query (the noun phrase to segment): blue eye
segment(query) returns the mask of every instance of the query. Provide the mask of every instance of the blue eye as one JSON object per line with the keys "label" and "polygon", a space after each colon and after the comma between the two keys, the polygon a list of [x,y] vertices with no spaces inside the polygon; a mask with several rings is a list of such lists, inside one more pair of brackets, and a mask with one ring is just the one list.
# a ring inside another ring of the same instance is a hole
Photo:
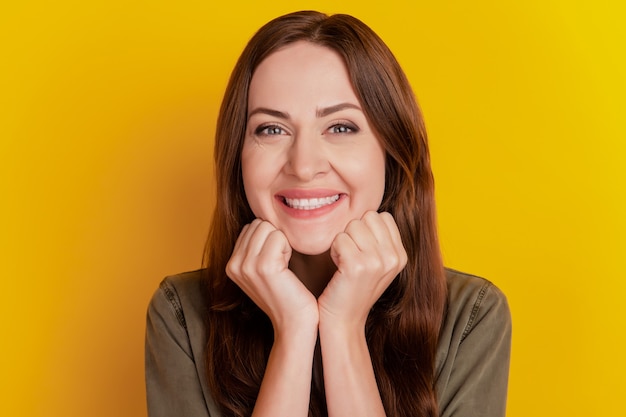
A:
{"label": "blue eye", "polygon": [[277,125],[262,125],[255,130],[255,134],[257,135],[264,136],[269,136],[282,135],[286,133],[284,129],[281,127]]}
{"label": "blue eye", "polygon": [[337,124],[330,127],[330,132],[334,134],[346,134],[358,132],[358,128],[355,126],[348,124],[342,123],[344,124]]}

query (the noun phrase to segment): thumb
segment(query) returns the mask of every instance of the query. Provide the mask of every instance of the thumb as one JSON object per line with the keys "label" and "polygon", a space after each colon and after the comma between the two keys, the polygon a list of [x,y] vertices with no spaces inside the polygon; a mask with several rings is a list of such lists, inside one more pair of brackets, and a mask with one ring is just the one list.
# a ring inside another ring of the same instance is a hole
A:
{"label": "thumb", "polygon": [[288,263],[291,257],[292,253],[292,249],[284,233],[277,229],[268,234],[267,242],[268,246],[273,247],[276,254],[280,253],[282,255],[284,262]]}
{"label": "thumb", "polygon": [[352,240],[348,234],[344,232],[337,234],[331,245],[330,252],[331,259],[338,268],[344,257],[350,253],[350,249],[354,246]]}

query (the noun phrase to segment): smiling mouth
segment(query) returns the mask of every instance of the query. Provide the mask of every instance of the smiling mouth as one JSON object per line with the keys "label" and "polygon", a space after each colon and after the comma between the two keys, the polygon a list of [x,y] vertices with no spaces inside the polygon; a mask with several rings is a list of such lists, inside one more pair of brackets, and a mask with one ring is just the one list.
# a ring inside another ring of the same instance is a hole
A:
{"label": "smiling mouth", "polygon": [[283,201],[288,207],[299,210],[312,210],[316,209],[332,204],[338,200],[339,200],[339,194],[334,195],[326,197],[319,198],[303,199],[293,199],[284,197]]}

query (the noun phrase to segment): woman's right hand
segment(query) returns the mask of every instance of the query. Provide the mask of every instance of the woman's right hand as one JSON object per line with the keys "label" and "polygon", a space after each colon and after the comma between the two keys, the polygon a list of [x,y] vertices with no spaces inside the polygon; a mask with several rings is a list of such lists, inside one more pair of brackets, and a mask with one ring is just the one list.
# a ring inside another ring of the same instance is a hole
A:
{"label": "woman's right hand", "polygon": [[317,301],[314,296],[295,275],[288,267],[292,252],[291,247],[285,235],[270,223],[256,218],[252,223],[244,226],[237,240],[231,257],[226,267],[226,273],[252,300],[260,308],[266,313],[272,322],[275,331],[279,333],[283,330],[288,334],[293,330],[301,329],[303,325],[317,326],[319,319]]}

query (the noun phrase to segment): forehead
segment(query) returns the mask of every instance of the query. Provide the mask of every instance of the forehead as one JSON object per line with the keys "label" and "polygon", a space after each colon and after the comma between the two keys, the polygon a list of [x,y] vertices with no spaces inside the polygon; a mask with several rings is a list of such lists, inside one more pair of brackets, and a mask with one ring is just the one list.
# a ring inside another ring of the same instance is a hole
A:
{"label": "forehead", "polygon": [[337,52],[327,47],[304,41],[300,41],[277,50],[264,59],[256,69],[251,80],[249,95],[249,108],[258,105],[267,105],[273,102],[306,100],[315,98],[330,101],[343,100],[355,101],[356,97],[353,90],[347,68],[343,59]]}

